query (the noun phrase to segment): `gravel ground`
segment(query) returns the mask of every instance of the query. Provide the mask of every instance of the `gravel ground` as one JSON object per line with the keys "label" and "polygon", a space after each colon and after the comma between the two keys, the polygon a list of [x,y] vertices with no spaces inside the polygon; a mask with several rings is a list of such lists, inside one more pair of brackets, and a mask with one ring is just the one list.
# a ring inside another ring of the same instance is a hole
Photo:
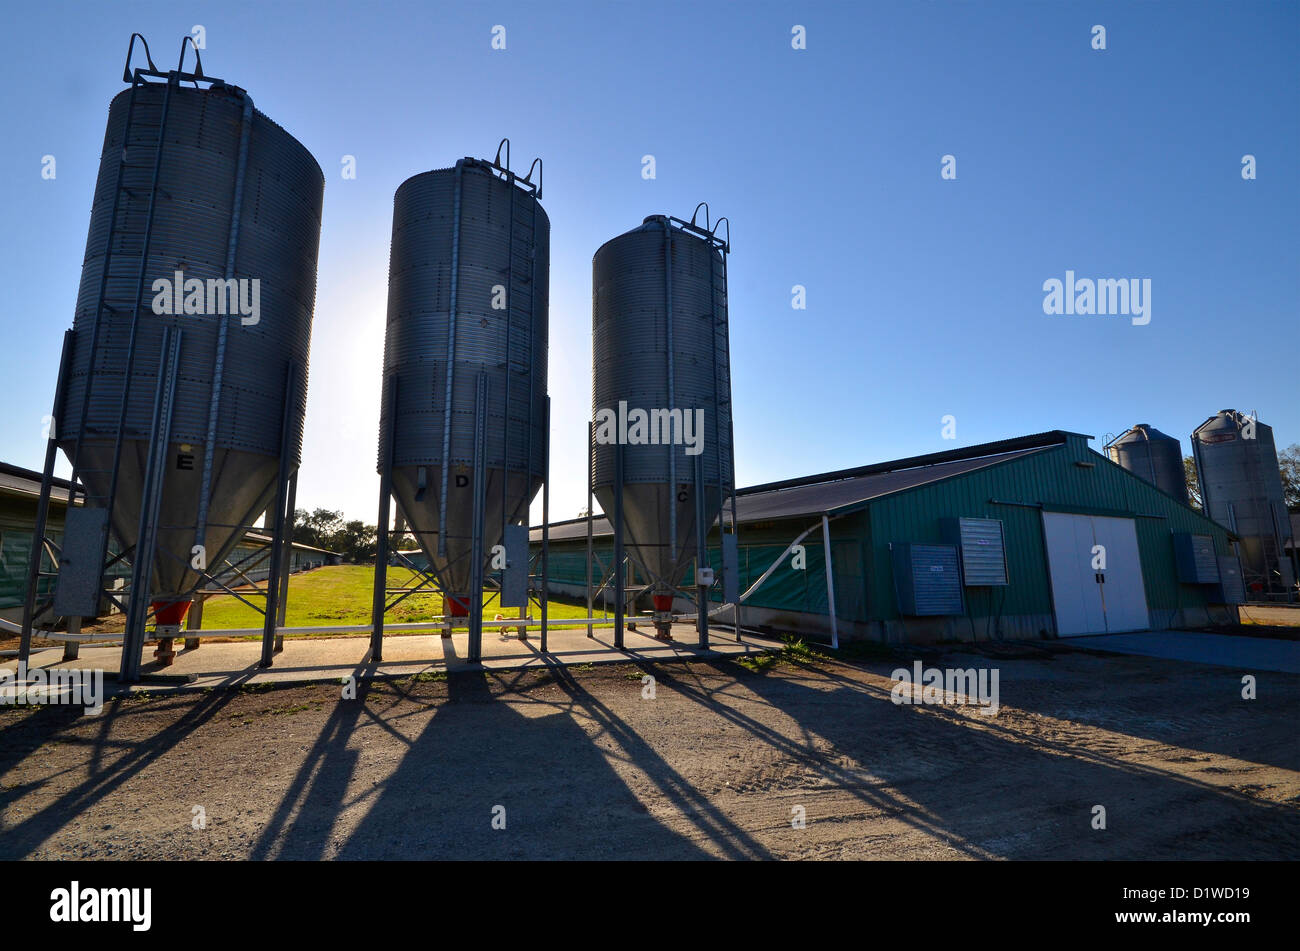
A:
{"label": "gravel ground", "polygon": [[[1063,649],[1015,659],[929,654],[924,662],[937,667],[997,666],[1002,709],[992,717],[968,707],[891,704],[889,672],[913,659],[855,664],[790,656],[758,672],[729,661],[663,664],[645,669],[656,677],[654,699],[643,698],[642,669],[631,665],[443,675],[362,686],[359,700],[341,700],[339,686],[173,693],[111,701],[97,718],[59,707],[0,708],[0,858],[213,859],[611,858],[845,858],[1300,859],[1300,676],[1260,673],[1255,701],[1241,699],[1241,672],[1182,663]],[[1095,805],[1106,807],[1106,829],[1093,829]]]}

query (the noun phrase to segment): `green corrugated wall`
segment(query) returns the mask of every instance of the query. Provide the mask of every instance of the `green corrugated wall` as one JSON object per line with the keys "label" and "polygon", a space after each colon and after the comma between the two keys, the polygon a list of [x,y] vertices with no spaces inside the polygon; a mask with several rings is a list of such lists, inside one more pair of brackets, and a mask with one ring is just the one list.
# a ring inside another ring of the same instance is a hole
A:
{"label": "green corrugated wall", "polygon": [[[1172,532],[1213,535],[1218,554],[1231,554],[1226,530],[1091,450],[1083,437],[1068,437],[1066,444],[877,500],[831,521],[837,614],[842,620],[865,622],[897,619],[890,542],[942,543],[940,518],[950,516],[999,518],[1004,524],[1009,583],[1005,589],[966,589],[969,615],[1051,615],[1052,609],[1040,511],[1039,503],[1051,511],[1135,517],[1148,605],[1154,625],[1168,625],[1170,611],[1206,606],[1206,588],[1177,582]],[[828,612],[821,530],[817,528],[805,540],[807,570],[796,571],[787,560],[747,603],[756,607],[820,614]],[[749,586],[803,529],[818,522],[816,516],[741,527],[741,591]],[[551,543],[551,578],[569,584],[584,584],[585,541]],[[594,550],[607,565],[612,546],[597,543]],[[720,568],[720,553],[715,546],[709,556],[715,569]],[[1075,466],[1076,462],[1092,463],[1092,468]],[[714,589],[713,600],[720,601],[721,591]]]}
{"label": "green corrugated wall", "polygon": [[[12,609],[22,607],[32,542],[36,503],[35,499],[0,496],[0,609]],[[56,542],[61,539],[63,524],[62,509],[51,508],[48,533]],[[44,597],[52,591],[53,577],[41,579],[40,592]],[[53,570],[53,565],[47,554],[42,567],[47,570]]]}
{"label": "green corrugated wall", "polygon": [[[1051,614],[1050,591],[1040,509],[989,501],[1041,504],[1049,510],[1079,514],[1126,516],[1134,514],[1148,605],[1156,625],[1156,612],[1206,605],[1205,587],[1178,583],[1171,533],[1182,532],[1213,535],[1218,554],[1231,553],[1226,530],[1086,447],[1086,440],[1071,436],[1066,444],[937,483],[911,489],[869,504],[868,602],[870,619],[891,619],[897,616],[889,548],[890,542],[942,543],[939,519],[943,516],[987,517],[1003,520],[1010,585],[993,595],[1002,615]],[[974,614],[984,614],[986,589],[975,592]],[[1091,468],[1076,466],[1075,462],[1093,463]]]}

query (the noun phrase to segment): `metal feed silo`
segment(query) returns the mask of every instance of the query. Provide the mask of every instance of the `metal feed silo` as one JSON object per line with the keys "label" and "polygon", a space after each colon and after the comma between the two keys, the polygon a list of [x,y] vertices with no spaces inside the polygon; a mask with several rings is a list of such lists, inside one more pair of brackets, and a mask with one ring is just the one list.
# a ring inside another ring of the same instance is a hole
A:
{"label": "metal feed silo", "polygon": [[[602,509],[613,522],[620,516],[631,558],[645,575],[654,600],[655,625],[662,637],[667,634],[673,598],[690,563],[703,553],[704,537],[734,489],[726,273],[727,242],[708,229],[669,216],[653,215],[640,226],[603,244],[593,257],[593,396],[592,489]],[[701,623],[701,640],[708,635]]]}
{"label": "metal feed silo", "polygon": [[1248,596],[1290,592],[1293,572],[1283,550],[1290,531],[1272,428],[1233,409],[1225,409],[1205,421],[1191,435],[1202,497],[1208,515],[1240,536],[1239,553]]}
{"label": "metal feed silo", "polygon": [[1180,441],[1158,430],[1146,423],[1138,423],[1105,446],[1108,456],[1114,462],[1182,502],[1188,504],[1185,469]]}
{"label": "metal feed silo", "polygon": [[[397,189],[394,202],[378,470],[389,485],[381,486],[381,524],[386,525],[388,492],[423,550],[445,598],[446,615],[470,615],[472,653],[477,651],[478,609],[485,565],[493,546],[528,516],[529,505],[546,478],[549,220],[540,203],[540,184],[516,175],[497,161],[464,158],[453,166],[412,176]],[[527,564],[527,537],[524,529],[516,562]],[[376,629],[383,623],[377,582]]]}
{"label": "metal feed silo", "polygon": [[258,109],[243,90],[184,67],[184,43],[180,65],[172,71],[127,66],[124,79],[132,84],[110,104],[73,327],[65,344],[55,423],[57,444],[72,462],[74,478],[83,488],[80,508],[71,508],[54,604],[55,614],[96,615],[109,529],[134,567],[123,669],[137,661],[149,600],[160,628],[179,625],[202,578],[199,568],[216,568],[270,504],[285,505],[285,485],[299,464],[324,181],[321,169],[305,147]]}

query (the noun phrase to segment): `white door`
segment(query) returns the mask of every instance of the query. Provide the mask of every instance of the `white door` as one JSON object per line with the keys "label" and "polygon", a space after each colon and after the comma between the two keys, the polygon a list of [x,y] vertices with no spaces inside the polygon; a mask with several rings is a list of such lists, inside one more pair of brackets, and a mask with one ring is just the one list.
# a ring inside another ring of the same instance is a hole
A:
{"label": "white door", "polygon": [[1101,586],[1107,632],[1114,633],[1145,630],[1149,628],[1149,617],[1134,521],[1130,519],[1107,517],[1092,517],[1095,543],[1106,548],[1106,570],[1101,574],[1104,580]]}
{"label": "white door", "polygon": [[1043,512],[1043,518],[1058,636],[1105,632],[1105,616],[1100,587],[1091,569],[1093,534],[1090,517],[1048,512]]}
{"label": "white door", "polygon": [[[1149,623],[1134,521],[1129,519],[1043,512],[1043,520],[1058,635],[1063,636],[1141,630],[1149,627]],[[1098,567],[1102,553],[1104,547],[1104,569]]]}

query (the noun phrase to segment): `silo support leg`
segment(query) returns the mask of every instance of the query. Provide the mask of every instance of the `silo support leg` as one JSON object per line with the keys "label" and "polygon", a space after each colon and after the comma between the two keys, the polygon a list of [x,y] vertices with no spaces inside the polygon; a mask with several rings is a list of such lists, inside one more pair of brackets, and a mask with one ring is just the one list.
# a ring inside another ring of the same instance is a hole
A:
{"label": "silo support leg", "polygon": [[389,554],[389,542],[388,529],[390,514],[391,474],[386,468],[381,477],[381,486],[374,585],[372,600],[372,625],[370,659],[372,663],[382,662],[383,631],[387,583],[386,572]]}
{"label": "silo support leg", "polygon": [[550,436],[550,396],[546,400],[544,450],[544,467],[542,528],[541,575],[541,602],[540,606],[541,624],[541,652],[546,653],[548,649],[549,551],[549,514]]}
{"label": "silo support leg", "polygon": [[[290,474],[282,533],[284,537],[287,553],[283,555],[283,567],[281,573],[276,621],[277,627],[285,626],[287,614],[287,604],[293,552],[294,509],[296,504],[297,468]],[[274,647],[275,653],[282,652],[284,643],[284,635],[277,630]]]}
{"label": "silo support leg", "polygon": [[486,488],[485,483],[486,424],[487,406],[487,375],[480,372],[477,381],[473,481],[473,535],[471,549],[471,579],[469,597],[469,644],[468,659],[472,662],[477,663],[482,661],[483,572]]}
{"label": "silo support leg", "polygon": [[73,349],[73,331],[69,330],[65,332],[56,386],[56,390],[38,500],[35,524],[26,577],[19,651],[19,661],[25,664],[29,660],[36,601],[39,596],[40,567],[43,555],[50,497],[53,483],[53,472],[57,457],[57,427],[61,425],[61,416],[67,377]]}
{"label": "silo support leg", "polygon": [[705,523],[705,491],[703,475],[703,456],[699,453],[694,460],[694,486],[697,556],[696,564],[697,580],[697,622],[698,646],[703,650],[709,649],[708,608],[709,604],[708,587],[699,581],[699,575],[702,569],[708,567],[707,550],[707,527]]}
{"label": "silo support leg", "polygon": [[[69,640],[64,643],[63,663],[69,662],[78,659],[79,653],[80,641],[76,640]],[[80,633],[82,618],[75,616],[67,618],[67,633],[70,635],[76,635]]]}
{"label": "silo support leg", "polygon": [[614,511],[614,541],[613,589],[615,617],[614,642],[616,649],[622,650],[624,646],[624,601],[625,597],[624,570],[624,547],[623,538],[624,526],[623,511],[624,447],[621,442],[615,444]]}
{"label": "silo support leg", "polygon": [[380,469],[380,493],[377,523],[377,544],[374,586],[372,600],[372,626],[370,660],[373,664],[382,662],[383,630],[387,590],[387,570],[389,555],[393,451],[394,443],[392,434],[396,425],[397,394],[400,379],[394,373],[389,380],[386,433]]}
{"label": "silo support leg", "polygon": [[[202,624],[203,607],[206,599],[200,592],[196,592],[194,599],[187,618],[187,630],[196,631],[201,630]],[[199,649],[201,642],[200,638],[194,637],[184,639],[184,650],[189,651]]]}
{"label": "silo support leg", "polygon": [[[587,495],[586,528],[586,615],[589,621],[593,616],[592,560],[593,556],[593,532],[592,517],[593,497],[592,474],[592,458],[594,443],[594,423],[588,422],[587,468]],[[594,638],[593,625],[588,623],[586,637]]]}
{"label": "silo support leg", "polygon": [[167,327],[164,332],[144,483],[142,490],[136,549],[132,559],[131,584],[119,674],[121,682],[132,683],[139,681],[146,626],[149,609],[150,589],[157,538],[157,526],[166,468],[166,455],[170,434],[171,415],[179,358],[181,331]]}
{"label": "silo support leg", "polygon": [[296,402],[297,368],[292,361],[286,369],[284,409],[280,445],[280,466],[276,489],[272,531],[271,554],[268,572],[261,661],[261,668],[270,668],[273,663],[277,622],[279,616],[280,586],[284,552],[284,539],[286,523],[285,513],[292,476],[290,457],[292,453],[291,438],[291,413]]}

